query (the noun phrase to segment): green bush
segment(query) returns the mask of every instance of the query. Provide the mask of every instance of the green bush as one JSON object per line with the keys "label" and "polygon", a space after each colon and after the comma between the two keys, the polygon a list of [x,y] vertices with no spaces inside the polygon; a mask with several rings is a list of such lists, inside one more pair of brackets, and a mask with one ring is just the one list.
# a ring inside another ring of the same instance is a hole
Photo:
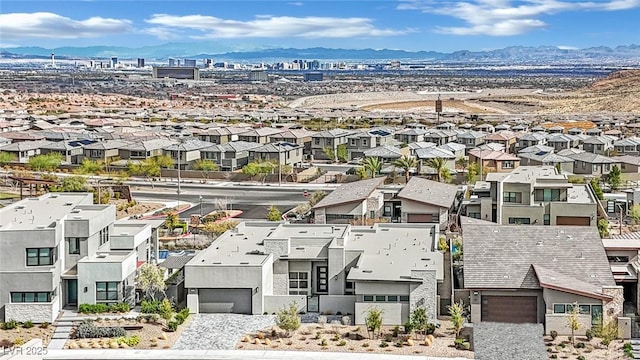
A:
{"label": "green bush", "polygon": [[44,322],[40,324],[40,328],[45,329],[47,329],[49,327],[50,323],[48,322]]}
{"label": "green bush", "polygon": [[389,346],[388,342],[387,342],[384,340],[382,340],[379,346],[379,347],[384,348],[388,347]]}
{"label": "green bush", "polygon": [[585,348],[586,346],[584,342],[579,342],[574,346],[577,348]]}
{"label": "green bush", "polygon": [[83,320],[78,326],[76,330],[75,337],[78,338],[107,338],[122,337],[126,336],[126,331],[121,327],[99,327],[95,325],[93,321],[89,320]]}
{"label": "green bush", "polygon": [[179,324],[180,325],[184,323],[189,316],[189,310],[190,309],[187,308],[183,309],[175,315],[175,319]]}
{"label": "green bush", "polygon": [[115,313],[128,313],[131,309],[129,304],[127,303],[122,302],[120,303],[113,304],[109,306],[109,311]]}
{"label": "green bush", "polygon": [[24,322],[22,326],[26,329],[33,328],[34,326],[33,322],[30,320],[28,320]]}
{"label": "green bush", "polygon": [[17,321],[15,320],[10,320],[1,324],[1,328],[4,330],[9,330],[16,329],[18,326],[19,325]]}
{"label": "green bush", "polygon": [[551,332],[550,330],[550,335],[553,341],[554,340],[556,339],[558,335],[557,331],[553,330]]}
{"label": "green bush", "polygon": [[585,336],[589,341],[593,339],[594,335],[592,330],[590,329],[588,329],[587,331],[586,329]]}
{"label": "green bush", "polygon": [[169,321],[167,324],[168,331],[170,332],[174,332],[178,329],[179,323],[176,321]]}
{"label": "green bush", "polygon": [[347,344],[345,340],[341,340],[337,345],[338,346],[345,346]]}
{"label": "green bush", "polygon": [[130,347],[133,347],[139,344],[141,339],[138,335],[132,335],[134,336],[125,337],[127,336],[118,338],[117,343],[120,344],[125,344]]}
{"label": "green bush", "polygon": [[87,314],[94,314],[105,313],[109,311],[109,308],[107,304],[99,303],[97,304],[80,304],[78,308],[78,313]]}
{"label": "green bush", "polygon": [[159,314],[161,305],[162,301],[153,300],[147,301],[149,300],[143,300],[140,305],[140,307],[141,313],[146,314]]}

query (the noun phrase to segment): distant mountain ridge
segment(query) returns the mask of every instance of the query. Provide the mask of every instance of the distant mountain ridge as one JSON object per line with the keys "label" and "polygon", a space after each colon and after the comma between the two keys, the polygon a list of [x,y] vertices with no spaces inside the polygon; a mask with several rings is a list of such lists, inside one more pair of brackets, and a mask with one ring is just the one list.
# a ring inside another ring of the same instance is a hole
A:
{"label": "distant mountain ridge", "polygon": [[291,61],[295,59],[312,60],[332,60],[371,61],[390,60],[449,62],[469,62],[519,64],[525,63],[538,64],[581,62],[579,63],[615,63],[640,64],[640,46],[633,44],[626,46],[609,47],[603,46],[581,49],[567,49],[554,46],[542,46],[536,47],[514,46],[489,51],[473,51],[463,50],[447,53],[432,51],[413,51],[382,49],[340,49],[317,47],[300,49],[296,48],[267,48],[248,45],[224,45],[216,43],[168,43],[161,45],[136,48],[105,46],[48,48],[36,47],[21,47],[0,49],[0,58],[38,58],[49,57],[52,52],[60,59],[68,58],[75,59],[106,58],[114,56],[124,59],[142,58],[164,60],[171,57],[200,59],[205,58],[212,58],[216,61]]}

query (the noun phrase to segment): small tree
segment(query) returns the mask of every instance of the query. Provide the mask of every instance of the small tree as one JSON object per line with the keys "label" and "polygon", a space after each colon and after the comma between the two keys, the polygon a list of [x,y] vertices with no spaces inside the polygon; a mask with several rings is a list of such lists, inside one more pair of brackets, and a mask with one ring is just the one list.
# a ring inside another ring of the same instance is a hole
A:
{"label": "small tree", "polygon": [[454,303],[448,307],[449,314],[451,318],[453,329],[457,337],[464,325],[465,320],[464,315],[464,308],[462,302],[458,303]]}
{"label": "small tree", "polygon": [[312,207],[314,206],[324,198],[327,194],[327,193],[321,190],[320,191],[316,191],[311,194],[308,201],[310,206]]}
{"label": "small tree", "polygon": [[294,301],[287,306],[283,306],[276,314],[276,325],[280,328],[286,332],[286,337],[291,337],[292,333],[301,327],[301,320],[298,314],[298,310],[297,303]]}
{"label": "small tree", "polygon": [[136,278],[137,283],[147,299],[155,300],[161,296],[164,297],[167,286],[164,280],[164,269],[155,264],[145,263],[139,268],[139,274]]}
{"label": "small tree", "polygon": [[226,221],[217,222],[215,221],[206,223],[203,228],[203,231],[211,236],[218,236],[229,230],[235,228],[238,224],[238,222],[233,220],[224,220]]}
{"label": "small tree", "polygon": [[196,170],[201,171],[202,171],[203,177],[204,178],[208,178],[208,173],[214,171],[218,171],[219,169],[218,165],[214,162],[212,160],[204,159],[199,159],[194,162],[193,168]]}
{"label": "small tree", "polygon": [[604,200],[604,194],[598,182],[595,178],[590,179],[590,183],[595,193],[599,200]]}
{"label": "small tree", "polygon": [[336,160],[336,153],[333,148],[329,147],[324,147],[322,150],[324,154],[329,160],[334,161]]}
{"label": "small tree", "polygon": [[363,166],[368,173],[369,173],[372,178],[376,177],[380,172],[382,169],[383,164],[380,158],[378,157],[365,157],[362,162]]}
{"label": "small tree", "polygon": [[338,160],[341,162],[345,163],[349,160],[348,153],[347,145],[345,144],[341,144],[337,146],[337,148],[336,155]]}
{"label": "small tree", "polygon": [[49,188],[53,192],[86,192],[92,190],[87,185],[85,177],[81,176],[71,176],[63,178],[60,185]]}
{"label": "small tree", "polygon": [[577,303],[572,304],[572,309],[567,318],[567,326],[570,328],[571,332],[571,339],[572,345],[575,345],[575,331],[579,330],[581,326],[580,322],[579,321],[579,307]]}
{"label": "small tree", "polygon": [[603,218],[598,221],[597,226],[601,238],[605,238],[609,236],[609,224],[607,220]]}
{"label": "small tree", "polygon": [[465,177],[466,182],[471,184],[476,182],[475,181],[477,180],[479,172],[479,167],[477,163],[473,163],[468,166],[468,168]]}
{"label": "small tree", "polygon": [[608,181],[610,185],[612,191],[616,191],[619,190],[622,181],[621,176],[621,172],[620,168],[616,165],[613,165],[610,172],[608,176]]}
{"label": "small tree", "polygon": [[411,315],[410,324],[411,322],[411,328],[417,333],[426,331],[428,324],[428,319],[425,307],[419,307],[414,310]]}
{"label": "small tree", "polygon": [[37,155],[33,157],[29,158],[28,165],[29,168],[35,171],[41,172],[42,171],[50,171],[54,170],[58,168],[63,159],[61,154],[53,152],[52,153]]}
{"label": "small tree", "polygon": [[179,221],[178,215],[176,212],[172,211],[166,214],[165,226],[169,231],[173,231],[174,228],[178,225]]}
{"label": "small tree", "polygon": [[391,164],[395,166],[402,169],[404,173],[405,178],[405,182],[406,184],[409,180],[411,173],[412,169],[417,167],[417,162],[415,158],[406,156],[403,155],[403,156],[396,160]]}
{"label": "small tree", "polygon": [[640,205],[634,205],[630,208],[629,212],[629,216],[632,221],[633,221],[634,225],[636,225],[640,224]]}
{"label": "small tree", "polygon": [[273,205],[269,208],[266,218],[270,221],[281,221],[282,219],[282,215],[280,211]]}
{"label": "small tree", "polygon": [[611,341],[616,340],[619,336],[619,330],[618,326],[617,319],[613,318],[604,324],[600,333],[601,341],[602,344],[608,347]]}
{"label": "small tree", "polygon": [[365,323],[370,339],[374,339],[375,337],[379,335],[382,326],[383,318],[383,310],[375,307],[370,307],[367,311],[365,319]]}
{"label": "small tree", "polygon": [[167,323],[173,318],[174,314],[174,310],[170,300],[168,298],[164,298],[161,303],[159,309],[159,313],[160,315]]}

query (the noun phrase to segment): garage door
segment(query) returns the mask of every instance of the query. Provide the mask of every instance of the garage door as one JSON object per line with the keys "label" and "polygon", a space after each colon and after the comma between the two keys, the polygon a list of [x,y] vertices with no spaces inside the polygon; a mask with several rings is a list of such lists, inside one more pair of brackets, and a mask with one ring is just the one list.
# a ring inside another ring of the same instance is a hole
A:
{"label": "garage door", "polygon": [[408,214],[407,217],[407,222],[410,223],[429,223],[433,222],[433,215],[431,214]]}
{"label": "garage door", "polygon": [[509,323],[537,323],[537,297],[527,296],[482,296],[481,321]]}
{"label": "garage door", "polygon": [[559,225],[568,225],[589,226],[590,224],[590,217],[577,217],[561,216],[557,216],[556,220],[556,224]]}
{"label": "garage door", "polygon": [[227,313],[252,314],[252,289],[247,288],[245,289],[199,289],[199,311],[202,313]]}

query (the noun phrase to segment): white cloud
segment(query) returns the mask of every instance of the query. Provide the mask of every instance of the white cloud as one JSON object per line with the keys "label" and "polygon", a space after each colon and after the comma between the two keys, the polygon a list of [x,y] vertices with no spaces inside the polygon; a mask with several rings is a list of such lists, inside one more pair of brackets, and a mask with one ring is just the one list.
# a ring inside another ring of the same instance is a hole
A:
{"label": "white cloud", "polygon": [[475,0],[459,1],[412,0],[399,3],[397,10],[415,10],[439,15],[448,16],[462,20],[467,26],[453,27],[436,27],[436,32],[458,35],[474,35],[511,36],[526,33],[536,29],[544,28],[548,25],[539,18],[543,16],[573,11],[615,11],[631,9],[640,6],[640,0],[569,1],[565,0]]}
{"label": "white cloud", "polygon": [[294,6],[302,6],[305,5],[301,2],[290,2],[287,4]]}
{"label": "white cloud", "polygon": [[288,37],[315,38],[339,38],[393,36],[408,33],[412,30],[379,29],[375,27],[371,18],[351,18],[317,17],[312,16],[304,17],[298,17],[263,15],[257,15],[253,20],[245,21],[231,20],[202,15],[195,15],[177,16],[165,14],[153,14],[146,22],[165,29],[181,30],[196,30],[200,32],[196,35],[190,35],[194,38],[265,38]]}
{"label": "white cloud", "polygon": [[125,33],[132,30],[132,26],[130,20],[96,17],[92,17],[85,20],[75,20],[52,13],[44,12],[38,12],[36,13],[16,13],[0,14],[0,33],[4,39],[48,38],[70,38],[99,37],[112,34]]}

